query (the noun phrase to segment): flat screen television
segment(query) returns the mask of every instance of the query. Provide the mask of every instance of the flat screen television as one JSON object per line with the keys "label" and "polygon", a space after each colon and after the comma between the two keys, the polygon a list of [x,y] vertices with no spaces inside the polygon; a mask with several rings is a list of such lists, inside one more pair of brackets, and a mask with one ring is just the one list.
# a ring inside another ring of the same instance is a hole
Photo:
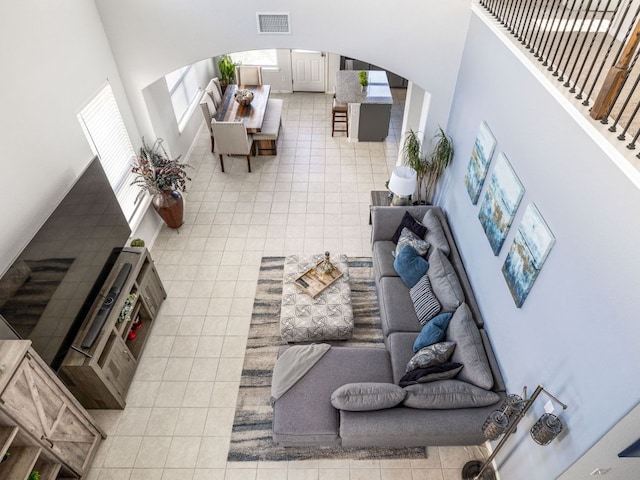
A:
{"label": "flat screen television", "polygon": [[0,314],[18,338],[31,340],[33,348],[54,370],[58,369],[118,256],[131,234],[130,228],[98,158],[94,158],[63,199],[13,263],[0,278]]}

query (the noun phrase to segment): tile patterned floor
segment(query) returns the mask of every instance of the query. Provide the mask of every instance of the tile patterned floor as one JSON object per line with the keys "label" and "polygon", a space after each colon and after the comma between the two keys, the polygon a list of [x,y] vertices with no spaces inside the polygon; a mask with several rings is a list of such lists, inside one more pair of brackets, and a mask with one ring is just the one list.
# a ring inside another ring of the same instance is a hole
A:
{"label": "tile patterned floor", "polygon": [[479,448],[429,447],[427,460],[360,461],[354,460],[329,461],[226,463],[226,459],[244,353],[261,256],[341,250],[349,255],[370,255],[369,203],[371,190],[382,190],[397,159],[405,90],[394,90],[395,99],[389,135],[384,143],[349,143],[344,134],[331,138],[331,97],[324,94],[273,95],[284,99],[283,124],[277,155],[252,159],[252,174],[247,172],[244,158],[225,159],[226,174],[221,174],[218,159],[210,153],[210,140],[204,125],[187,160],[194,168],[186,199],[186,223],[178,232],[163,228],[151,251],[168,293],[136,373],[123,411],[91,411],[109,435],[99,451],[87,478],[91,480],[278,480],[371,479],[458,480],[463,463],[482,454]]}

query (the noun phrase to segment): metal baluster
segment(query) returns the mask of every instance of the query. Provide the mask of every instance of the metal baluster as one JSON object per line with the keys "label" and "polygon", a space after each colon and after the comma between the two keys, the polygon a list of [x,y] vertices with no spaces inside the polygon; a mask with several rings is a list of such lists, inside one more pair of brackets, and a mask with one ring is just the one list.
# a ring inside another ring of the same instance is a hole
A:
{"label": "metal baluster", "polygon": [[517,33],[517,38],[520,43],[525,44],[523,40],[523,35],[525,31],[527,25],[526,23],[533,4],[535,4],[537,0],[529,0],[523,7],[522,14],[521,14],[519,23],[516,29]]}
{"label": "metal baluster", "polygon": [[[600,6],[601,0],[598,0],[597,4],[593,10],[593,13],[587,27],[587,32],[584,33],[583,39],[577,54],[575,56],[575,60],[570,72],[564,85],[566,87],[571,87],[569,93],[575,93],[580,74],[582,71],[587,61],[590,48],[586,53],[579,71],[581,72],[575,78],[572,87],[571,84],[571,79],[586,44],[587,39],[591,33],[592,28]],[[591,45],[592,45],[598,33],[593,31]]]}
{"label": "metal baluster", "polygon": [[524,16],[527,4],[527,1],[535,1],[533,0],[522,0],[519,5],[518,11],[514,19],[514,23],[512,31],[513,35],[517,38],[521,39],[521,35],[520,30]]}
{"label": "metal baluster", "polygon": [[[553,27],[553,22],[557,19],[559,23],[564,16],[568,7],[568,2],[564,1],[564,6],[561,14],[559,16],[558,13],[563,2],[561,0],[558,4],[557,9],[554,15],[550,16],[551,24]],[[560,31],[560,28],[556,28],[555,32],[553,33],[553,37],[547,53],[544,57],[545,59],[542,65],[545,66],[549,65],[548,61],[551,57],[551,53],[559,31]],[[549,72],[553,70],[553,61],[548,68]],[[546,49],[546,42],[542,53],[544,54],[544,49]],[[558,44],[558,50],[560,45]]]}
{"label": "metal baluster", "polygon": [[[607,50],[591,87],[583,104],[588,106],[588,99],[591,98],[596,85],[599,78],[603,71],[608,58],[611,51],[614,45],[631,6],[633,0],[627,0],[625,10],[619,22],[615,32],[612,36]],[[618,51],[618,56],[620,53]],[[612,65],[615,63],[613,61]]]}
{"label": "metal baluster", "polygon": [[496,6],[494,14],[495,18],[500,21],[502,18],[503,12],[505,11],[508,1],[509,0],[500,0]]}
{"label": "metal baluster", "polygon": [[[609,127],[609,131],[615,132],[618,123],[630,101],[640,80],[640,76],[639,75],[634,84],[622,105],[615,119],[613,124]],[[631,72],[640,55],[640,50],[635,53],[633,60],[628,69],[629,73]],[[625,134],[627,130],[632,119],[632,117],[629,121],[629,123],[618,138],[620,140],[624,140]],[[606,118],[610,115],[614,105],[621,93],[621,91],[612,104],[612,106],[607,113]],[[623,82],[623,85],[627,83],[628,75]],[[637,105],[636,110],[632,116],[633,117],[637,111]]]}
{"label": "metal baluster", "polygon": [[[593,62],[592,62],[580,89],[578,95],[576,95],[576,99],[582,99],[583,95],[584,89],[588,83],[589,79],[599,57],[603,46],[613,24],[610,20],[606,30],[602,35],[602,39],[593,57]],[[607,4],[602,12],[601,19],[600,17],[599,26],[603,22],[609,8],[611,0],[608,0]],[[588,58],[596,41],[597,32],[593,37],[590,45],[586,54],[586,58]],[[619,0],[611,17],[614,18],[623,0]],[[588,106],[588,96],[583,103],[583,105]],[[582,67],[577,76],[578,79],[582,73]]]}
{"label": "metal baluster", "polygon": [[[551,13],[557,8],[556,3],[559,7],[560,3],[560,0],[553,0],[553,2],[547,13],[546,8],[543,13],[544,17],[544,25],[540,24],[533,45],[535,52],[534,56],[538,58],[539,62],[544,60],[543,53],[546,46],[551,35],[550,31],[545,34],[547,26],[552,15]],[[540,42],[537,48],[534,46],[537,42],[538,34],[542,31],[542,35],[540,38]],[[542,46],[544,41],[544,47]]]}
{"label": "metal baluster", "polygon": [[[573,4],[570,10],[569,16],[559,42],[559,47],[565,37],[565,33],[569,37],[564,44],[560,58],[557,63],[555,63],[555,55],[552,63],[556,65],[556,69],[553,73],[553,76],[560,76],[560,67],[569,44],[571,40],[571,33],[567,33],[568,29],[568,25],[571,24],[571,12],[576,11],[575,6],[578,0],[574,0]],[[575,25],[579,12],[585,0],[580,0],[580,7],[578,7],[576,15],[576,20],[572,24],[572,29]],[[562,78],[562,76],[559,77]]]}
{"label": "metal baluster", "polygon": [[504,21],[506,13],[508,10],[509,4],[509,0],[503,0],[501,5],[497,11],[496,16],[497,20],[499,20],[501,24],[503,24],[504,26],[505,21]]}
{"label": "metal baluster", "polygon": [[511,19],[515,10],[516,10],[516,5],[518,4],[518,0],[512,0],[509,9],[505,18],[504,22],[502,22],[508,29],[511,24]]}
{"label": "metal baluster", "polygon": [[[527,19],[525,20],[526,28],[523,35],[521,39],[521,43],[528,49],[530,49],[530,41],[533,34],[530,37],[531,28],[533,24],[533,18],[537,5],[537,1],[533,0],[530,4],[529,9],[527,13]],[[543,0],[544,4],[547,0]]]}
{"label": "metal baluster", "polygon": [[[562,70],[562,72],[557,80],[562,81],[564,73],[567,70],[569,63],[573,57],[574,51],[580,37],[580,34],[584,25],[587,14],[585,13],[581,19],[580,24],[577,31],[575,27],[578,21],[578,13],[576,15],[576,20],[573,25],[573,29],[575,33],[575,38],[567,59],[565,66]],[[587,13],[593,0],[588,0],[587,7],[586,5],[585,11]],[[582,11],[582,3],[577,11],[579,12]],[[589,33],[585,33],[585,39],[588,34]],[[568,39],[567,46],[569,42]],[[561,60],[559,63],[561,63],[562,59]],[[568,84],[564,86],[568,86]],[[567,80],[568,83],[568,77]]]}

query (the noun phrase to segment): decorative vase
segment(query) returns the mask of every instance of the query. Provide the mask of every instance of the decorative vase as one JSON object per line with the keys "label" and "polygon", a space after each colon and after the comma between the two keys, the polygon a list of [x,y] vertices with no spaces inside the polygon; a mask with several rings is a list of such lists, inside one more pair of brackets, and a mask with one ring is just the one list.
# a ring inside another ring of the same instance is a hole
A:
{"label": "decorative vase", "polygon": [[234,95],[235,99],[240,105],[247,106],[253,101],[254,97],[254,93],[247,89],[241,89],[236,91]]}
{"label": "decorative vase", "polygon": [[152,198],[152,203],[154,208],[169,228],[177,229],[182,226],[183,222],[184,205],[183,198],[180,192],[176,190],[171,191],[167,190],[155,194]]}

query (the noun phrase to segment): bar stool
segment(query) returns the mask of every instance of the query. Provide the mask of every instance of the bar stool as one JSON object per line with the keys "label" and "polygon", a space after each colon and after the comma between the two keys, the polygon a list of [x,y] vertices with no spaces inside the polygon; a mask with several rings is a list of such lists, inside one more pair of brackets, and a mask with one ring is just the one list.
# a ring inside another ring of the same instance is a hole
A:
{"label": "bar stool", "polygon": [[[334,93],[332,108],[332,138],[335,132],[345,132],[348,136],[348,104],[346,103],[337,101]],[[344,129],[336,129],[336,124],[344,124]]]}

